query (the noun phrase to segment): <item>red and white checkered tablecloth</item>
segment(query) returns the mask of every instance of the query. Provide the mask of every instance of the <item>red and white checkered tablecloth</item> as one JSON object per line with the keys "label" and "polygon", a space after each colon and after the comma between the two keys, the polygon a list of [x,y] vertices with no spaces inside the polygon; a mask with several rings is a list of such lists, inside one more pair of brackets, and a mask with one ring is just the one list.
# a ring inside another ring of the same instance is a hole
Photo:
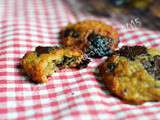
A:
{"label": "red and white checkered tablecloth", "polygon": [[160,102],[154,103],[149,102],[142,105],[137,106],[125,104],[120,100],[112,96],[103,85],[99,84],[98,80],[99,78],[95,76],[96,68],[102,60],[97,59],[92,61],[87,68],[79,70],[69,69],[63,70],[56,73],[50,78],[48,84],[35,84],[29,81],[29,79],[21,73],[17,66],[21,58],[27,51],[34,50],[35,47],[41,45],[45,46],[50,45],[58,45],[62,42],[58,38],[58,33],[61,27],[65,26],[69,22],[74,22],[89,18],[96,19],[100,19],[105,22],[112,25],[118,29],[120,33],[120,42],[119,47],[125,44],[130,45],[138,44],[153,47],[160,47],[160,31],[156,30],[151,30],[144,28],[139,28],[135,30],[121,32],[119,21],[108,19],[104,17],[96,17],[84,12],[81,8],[81,5],[74,0],[0,0],[0,120],[13,120],[11,119],[27,120],[41,119],[48,120],[121,120],[127,119],[128,120],[145,120],[160,119]]}

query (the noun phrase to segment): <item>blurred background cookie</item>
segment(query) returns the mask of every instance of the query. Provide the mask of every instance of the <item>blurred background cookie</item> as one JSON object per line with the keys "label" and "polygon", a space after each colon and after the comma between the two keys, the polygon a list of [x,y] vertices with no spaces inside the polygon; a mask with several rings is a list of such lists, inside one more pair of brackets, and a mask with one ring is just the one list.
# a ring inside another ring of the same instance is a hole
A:
{"label": "blurred background cookie", "polygon": [[153,15],[158,16],[156,17],[160,17],[160,1],[158,0],[154,2],[150,9]]}
{"label": "blurred background cookie", "polygon": [[[158,0],[97,0],[87,0],[89,1],[81,0],[84,2],[81,2],[81,10],[83,10],[83,13],[87,13],[91,15],[92,16],[100,17],[104,17],[110,20],[111,21],[119,22],[120,24],[124,25],[127,23],[128,23],[134,19],[137,18],[140,20],[141,24],[142,25],[136,27],[140,28],[143,28],[151,30],[160,30],[160,26],[159,22],[160,17],[159,12],[160,1]],[[128,31],[130,30],[129,28]]]}

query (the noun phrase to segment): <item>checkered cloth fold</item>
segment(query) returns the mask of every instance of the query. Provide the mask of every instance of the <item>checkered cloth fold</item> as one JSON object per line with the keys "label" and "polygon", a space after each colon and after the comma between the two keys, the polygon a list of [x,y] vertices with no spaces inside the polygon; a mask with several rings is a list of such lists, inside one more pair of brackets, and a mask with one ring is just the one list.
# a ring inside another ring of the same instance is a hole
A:
{"label": "checkered cloth fold", "polygon": [[112,96],[103,85],[99,83],[99,78],[95,76],[96,68],[102,60],[97,59],[92,61],[87,68],[79,70],[69,69],[63,70],[56,73],[50,78],[48,84],[35,84],[29,81],[27,77],[22,74],[18,67],[19,61],[26,52],[32,50],[37,46],[59,45],[61,42],[58,38],[58,31],[69,22],[76,22],[88,18],[101,20],[113,26],[119,30],[120,36],[119,48],[123,45],[136,45],[134,44],[145,45],[151,47],[160,47],[160,35],[158,30],[151,30],[144,28],[138,28],[134,30],[129,30],[121,31],[121,25],[118,21],[103,17],[96,17],[80,9],[84,7],[77,3],[81,1],[69,0],[0,0],[0,120],[12,119],[29,120],[39,119],[50,120],[56,119],[54,120],[121,120],[128,119],[126,120],[136,119],[143,120],[160,119],[160,103],[150,103],[150,102],[137,106],[125,104],[117,98]]}

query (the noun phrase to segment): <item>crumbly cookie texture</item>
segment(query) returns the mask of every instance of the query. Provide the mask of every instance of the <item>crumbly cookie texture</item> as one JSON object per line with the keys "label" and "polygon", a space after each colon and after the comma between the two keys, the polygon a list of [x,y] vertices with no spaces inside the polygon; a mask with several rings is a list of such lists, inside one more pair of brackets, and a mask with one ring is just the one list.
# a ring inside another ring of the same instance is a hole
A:
{"label": "crumbly cookie texture", "polygon": [[110,55],[115,48],[117,48],[118,42],[118,34],[116,30],[111,26],[99,21],[93,20],[86,20],[78,22],[76,24],[72,24],[70,23],[63,29],[62,29],[60,33],[60,37],[63,41],[63,45],[68,46],[76,46],[78,47],[86,53],[90,57],[96,58]]}
{"label": "crumbly cookie texture", "polygon": [[143,46],[134,46],[130,47],[128,46],[124,46],[119,50],[115,52],[115,54],[110,57],[103,63],[99,66],[99,68],[100,74],[105,82],[106,85],[111,92],[116,95],[120,98],[132,104],[140,104],[144,102],[151,101],[160,101],[160,50],[159,50],[152,48],[147,48]]}
{"label": "crumbly cookie texture", "polygon": [[[21,65],[25,73],[31,77],[34,82],[40,83],[44,83],[48,82],[48,81],[47,77],[51,75],[52,75],[52,73],[59,69],[65,68],[78,67],[85,61],[83,52],[79,49],[71,47],[61,47],[63,48],[57,47],[40,47],[40,46],[36,48],[35,51],[27,52],[21,61]],[[84,65],[83,66],[84,68]]]}

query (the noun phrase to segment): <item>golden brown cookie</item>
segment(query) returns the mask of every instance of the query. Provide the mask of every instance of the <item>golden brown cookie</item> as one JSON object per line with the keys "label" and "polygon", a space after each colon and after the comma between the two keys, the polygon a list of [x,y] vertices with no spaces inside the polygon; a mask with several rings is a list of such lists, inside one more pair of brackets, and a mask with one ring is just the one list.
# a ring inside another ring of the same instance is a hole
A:
{"label": "golden brown cookie", "polygon": [[59,69],[65,68],[76,67],[84,66],[88,64],[90,62],[86,59],[87,61],[84,60],[85,57],[82,51],[79,49],[71,47],[64,48],[56,47],[39,47],[41,46],[37,47],[35,51],[29,52],[27,52],[21,61],[21,65],[24,71],[27,75],[31,76],[32,80],[38,83],[45,83],[48,81],[47,77],[51,75],[54,72]]}
{"label": "golden brown cookie", "polygon": [[85,21],[81,21],[75,24],[68,24],[60,33],[60,38],[62,39],[63,43],[63,45],[68,46],[76,46],[78,47],[86,53],[90,57],[95,57],[93,58],[107,56],[111,54],[114,49],[117,48],[118,42],[118,34],[116,30],[111,26],[107,25],[104,23],[99,21],[93,20],[83,20]]}
{"label": "golden brown cookie", "polygon": [[107,59],[104,63],[102,63],[99,67],[100,74],[105,82],[105,84],[110,91],[114,94],[126,101],[133,104],[140,104],[147,101],[160,101],[160,50],[158,50],[151,48],[147,48],[143,46],[134,46],[130,47],[128,46],[124,46],[113,55]]}

